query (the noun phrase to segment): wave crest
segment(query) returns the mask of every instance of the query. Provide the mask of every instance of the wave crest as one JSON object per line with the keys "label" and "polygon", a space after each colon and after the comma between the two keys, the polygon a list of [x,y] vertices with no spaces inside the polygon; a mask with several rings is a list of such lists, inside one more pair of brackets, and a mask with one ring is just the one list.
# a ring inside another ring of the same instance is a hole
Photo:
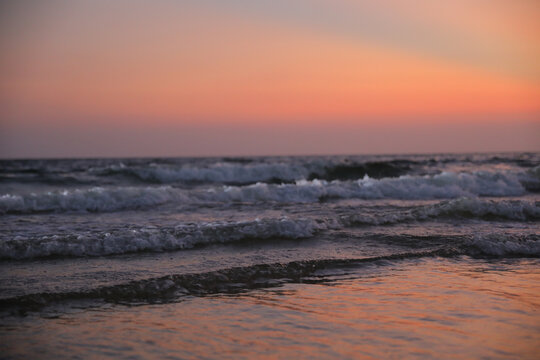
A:
{"label": "wave crest", "polygon": [[186,249],[198,246],[219,243],[227,243],[252,239],[262,240],[271,238],[296,239],[311,237],[316,233],[327,228],[326,223],[308,219],[297,219],[281,218],[279,219],[257,219],[253,221],[202,223],[198,224],[181,224],[175,227],[165,228],[150,227],[101,233],[89,233],[74,235],[57,235],[34,237],[29,238],[20,236],[10,240],[0,242],[0,258],[9,259],[23,259],[56,256],[99,256],[129,253],[143,251],[152,251],[156,252]]}
{"label": "wave crest", "polygon": [[400,223],[459,218],[471,219],[532,221],[540,219],[540,204],[522,200],[489,200],[462,198],[419,207],[406,211],[378,214],[365,214],[353,209],[353,213],[325,219],[301,218],[267,218],[235,222],[219,222],[182,224],[172,227],[147,227],[75,234],[34,236],[28,237],[18,236],[0,241],[0,258],[9,259],[25,259],[54,256],[100,256],[145,251],[160,252],[186,249],[210,244],[273,239],[302,239],[309,238],[328,230],[338,230],[350,227],[370,225],[390,225]]}
{"label": "wave crest", "polygon": [[99,212],[146,208],[168,203],[183,204],[249,202],[306,203],[322,201],[329,199],[438,199],[483,196],[517,196],[527,193],[517,175],[512,173],[475,172],[477,173],[445,173],[429,176],[403,176],[396,178],[373,179],[368,177],[355,181],[298,180],[293,184],[272,184],[260,183],[244,186],[223,186],[204,189],[199,188],[188,190],[169,186],[153,187],[126,187],[81,189],[21,195],[7,194],[0,196],[0,213],[28,213],[50,211],[88,211]]}
{"label": "wave crest", "polygon": [[96,187],[88,189],[82,189],[68,190],[35,194],[18,195],[6,194],[0,196],[0,213],[26,213],[64,211],[80,211],[105,212],[132,209],[137,209],[160,205],[170,202],[183,202],[188,201],[187,195],[171,187],[133,187],[111,188]]}

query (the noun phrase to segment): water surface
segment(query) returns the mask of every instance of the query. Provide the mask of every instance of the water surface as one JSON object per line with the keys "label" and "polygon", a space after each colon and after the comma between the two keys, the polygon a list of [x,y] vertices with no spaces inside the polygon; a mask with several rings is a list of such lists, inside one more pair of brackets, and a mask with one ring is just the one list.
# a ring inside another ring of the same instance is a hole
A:
{"label": "water surface", "polygon": [[540,153],[447,155],[218,158],[44,160],[0,161],[0,297],[2,352],[6,358],[249,358],[258,357],[277,358],[533,358],[539,353],[540,235]]}

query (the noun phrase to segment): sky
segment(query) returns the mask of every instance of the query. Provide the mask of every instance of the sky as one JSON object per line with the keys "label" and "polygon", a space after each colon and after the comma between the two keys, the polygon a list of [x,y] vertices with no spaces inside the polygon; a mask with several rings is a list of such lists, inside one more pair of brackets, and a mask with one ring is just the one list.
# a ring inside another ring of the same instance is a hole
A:
{"label": "sky", "polygon": [[375,0],[177,0],[3,0],[0,4],[0,158],[135,156],[197,156],[407,153],[508,151],[540,151],[540,1],[531,0]]}

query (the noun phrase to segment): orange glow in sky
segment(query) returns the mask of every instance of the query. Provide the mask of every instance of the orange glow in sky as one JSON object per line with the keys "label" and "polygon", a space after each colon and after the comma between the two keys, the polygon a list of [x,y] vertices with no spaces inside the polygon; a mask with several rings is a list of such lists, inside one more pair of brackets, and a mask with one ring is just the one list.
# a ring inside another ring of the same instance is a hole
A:
{"label": "orange glow in sky", "polygon": [[[0,41],[0,106],[3,156],[38,156],[43,151],[32,147],[30,139],[39,135],[42,128],[58,128],[81,137],[91,123],[105,132],[128,131],[132,129],[173,129],[181,134],[186,127],[241,126],[281,128],[285,133],[289,126],[343,127],[347,131],[380,125],[387,127],[460,124],[489,125],[490,121],[520,127],[520,132],[533,133],[528,139],[518,139],[516,132],[509,134],[504,148],[497,149],[487,140],[478,143],[478,150],[538,150],[540,142],[540,71],[536,60],[540,57],[540,5],[533,1],[399,1],[301,0],[292,4],[288,1],[186,1],[182,2],[104,1],[50,1],[40,3],[9,1],[2,3]],[[251,147],[231,149],[224,140],[223,146],[193,153],[171,146],[166,154],[150,146],[148,155],[188,155],[242,152],[253,155],[260,151]],[[51,137],[49,148],[45,140],[39,145],[51,149],[50,156],[69,156],[70,148],[56,148]],[[424,152],[472,150],[457,141],[454,149],[417,149]],[[384,152],[385,148],[354,147],[351,143],[350,152]],[[118,148],[109,148],[110,155],[126,155],[120,143]],[[308,153],[316,150],[294,147],[293,152]],[[71,153],[84,156],[86,151],[75,147]],[[328,145],[327,152],[343,151]],[[414,137],[403,140],[415,143]]]}

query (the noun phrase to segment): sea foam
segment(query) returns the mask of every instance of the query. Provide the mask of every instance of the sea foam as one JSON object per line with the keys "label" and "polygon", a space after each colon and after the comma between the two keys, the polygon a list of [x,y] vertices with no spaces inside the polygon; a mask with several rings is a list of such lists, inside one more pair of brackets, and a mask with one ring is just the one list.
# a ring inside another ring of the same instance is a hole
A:
{"label": "sea foam", "polygon": [[215,186],[206,188],[184,189],[169,186],[149,187],[99,187],[19,195],[13,194],[0,195],[0,213],[19,213],[79,211],[100,212],[147,208],[170,203],[181,205],[185,204],[250,202],[307,203],[331,199],[395,199],[410,200],[437,199],[484,196],[519,196],[527,192],[520,181],[518,174],[507,172],[490,172],[458,173],[445,172],[436,175],[416,176],[407,175],[396,178],[373,179],[366,176],[356,181],[299,180],[292,184],[275,184],[259,183],[242,186]]}
{"label": "sea foam", "polygon": [[186,194],[171,187],[124,187],[114,188],[96,187],[88,189],[80,189],[28,194],[23,195],[5,194],[0,196],[0,213],[26,213],[60,211],[58,212],[73,211],[107,212],[120,210],[145,208],[171,202],[178,202],[189,201]]}
{"label": "sea foam", "polygon": [[55,256],[98,256],[129,253],[141,251],[161,252],[192,248],[196,246],[218,243],[228,243],[251,239],[262,240],[271,238],[296,239],[311,237],[316,233],[327,228],[326,224],[309,219],[294,219],[283,218],[271,219],[256,219],[252,221],[230,222],[217,222],[193,224],[180,224],[174,227],[146,227],[112,231],[108,232],[90,232],[79,234],[35,236],[31,237],[17,236],[10,240],[0,241],[0,258],[15,259],[22,259]]}
{"label": "sea foam", "polygon": [[[418,222],[434,220],[455,219],[533,221],[540,219],[540,204],[524,200],[487,200],[475,198],[462,198],[442,201],[436,204],[415,207],[405,211],[375,214],[350,209],[348,214],[325,218],[295,218],[285,217],[223,222],[181,223],[175,226],[153,226],[131,227],[93,232],[23,236],[19,235],[4,235],[0,242],[0,258],[9,259],[23,259],[54,256],[98,256],[147,251],[157,252],[187,249],[199,246],[219,243],[224,244],[241,241],[253,242],[271,239],[303,239],[310,238],[322,232],[360,226],[383,225],[390,225],[407,222]],[[523,247],[519,244],[511,245],[516,238],[510,237],[507,245],[498,243],[492,245],[493,236],[476,244],[490,254],[498,254],[489,248],[502,247],[502,252]]]}

